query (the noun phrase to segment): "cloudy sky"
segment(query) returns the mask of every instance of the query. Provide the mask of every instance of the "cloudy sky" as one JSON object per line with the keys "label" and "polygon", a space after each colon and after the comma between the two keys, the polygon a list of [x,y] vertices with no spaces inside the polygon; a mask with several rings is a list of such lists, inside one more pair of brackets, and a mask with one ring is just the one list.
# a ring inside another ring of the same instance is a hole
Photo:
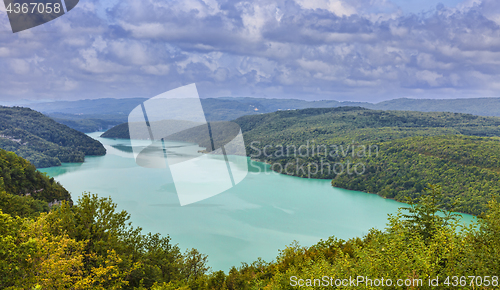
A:
{"label": "cloudy sky", "polygon": [[212,0],[80,0],[79,5],[67,14],[46,24],[16,34],[12,34],[4,6],[0,12],[0,103],[48,100],[65,100],[110,97],[114,98],[149,97],[186,84],[196,83],[201,97],[218,97],[222,96],[345,100],[374,102],[401,97],[427,98],[500,97],[500,0],[444,0],[440,1],[374,0],[266,0],[248,1]]}

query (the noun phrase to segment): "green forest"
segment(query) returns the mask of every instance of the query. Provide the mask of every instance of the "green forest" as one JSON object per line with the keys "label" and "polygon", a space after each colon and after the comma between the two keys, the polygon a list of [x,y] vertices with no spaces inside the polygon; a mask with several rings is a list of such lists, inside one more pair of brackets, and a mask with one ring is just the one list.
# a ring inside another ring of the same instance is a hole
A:
{"label": "green forest", "polygon": [[[497,160],[500,155],[500,118],[451,113],[431,113],[388,111],[376,111],[351,107],[328,109],[311,109],[273,113],[259,116],[246,116],[235,120],[243,129],[248,156],[269,163],[272,170],[295,176],[313,178],[332,179],[332,185],[336,187],[378,194],[384,197],[406,202],[414,199],[418,201],[427,183],[442,185],[443,191],[442,202],[445,209],[478,215],[486,210],[488,199],[492,196],[498,196],[500,189],[500,165]],[[288,170],[284,173],[284,168],[299,168],[299,170]]]}
{"label": "green forest", "polygon": [[[61,201],[67,201],[71,204],[71,196],[67,190],[52,178],[47,177],[45,174],[36,170],[35,166],[25,159],[18,156],[15,153],[0,149],[0,189],[2,192],[2,205],[5,213],[15,213],[23,207],[16,204],[21,200],[29,200],[32,208],[37,209],[42,208],[46,209],[46,203],[56,200]],[[26,208],[21,211],[26,213]],[[7,202],[10,198],[11,202]],[[10,210],[6,211],[7,207]],[[31,212],[28,215],[35,213]]]}
{"label": "green forest", "polygon": [[91,155],[104,155],[106,151],[101,143],[76,130],[72,129],[28,108],[16,107],[0,107],[0,148],[15,152],[20,156],[28,160],[39,168],[55,166],[61,165],[61,162],[83,162],[85,157]]}
{"label": "green forest", "polygon": [[474,137],[459,135],[445,135],[429,137],[412,137],[379,143],[380,153],[370,158],[348,157],[343,159],[339,162],[345,162],[347,158],[353,163],[362,162],[366,168],[363,174],[341,174],[334,177],[332,181],[333,186],[372,193],[376,193],[384,197],[393,198],[399,201],[406,202],[410,199],[419,200],[424,192],[425,184],[429,183],[441,185],[443,189],[443,195],[440,201],[445,209],[478,215],[486,211],[488,202],[493,197],[498,197],[500,192],[500,165],[498,161],[500,154],[499,138]]}
{"label": "green forest", "polygon": [[465,227],[460,225],[455,214],[441,210],[442,190],[440,186],[427,184],[418,203],[412,203],[389,217],[385,231],[371,229],[365,236],[344,241],[333,236],[310,247],[303,247],[296,241],[281,250],[275,260],[267,262],[260,259],[250,264],[236,265],[226,272],[207,267],[208,257],[195,249],[184,250],[169,237],[151,233],[144,234],[129,222],[130,216],[126,211],[117,211],[117,205],[109,198],[103,198],[86,192],[73,204],[70,198],[48,208],[47,196],[20,194],[38,188],[53,194],[51,198],[65,191],[60,185],[34,169],[33,165],[13,153],[1,150],[0,155],[2,163],[0,197],[0,289],[109,289],[160,290],[175,289],[184,290],[221,289],[234,290],[257,289],[294,289],[303,284],[302,289],[333,289],[332,284],[347,283],[352,277],[359,282],[341,288],[356,289],[378,289],[368,279],[394,283],[390,289],[435,289],[428,284],[430,277],[444,289],[498,289],[500,266],[500,206],[498,198],[489,198],[486,212],[472,225]]}
{"label": "green forest", "polygon": [[397,139],[371,144],[371,154],[364,146],[357,143],[347,144],[344,149],[341,145],[325,153],[321,148],[315,156],[277,158],[271,162],[271,169],[278,170],[286,167],[295,168],[302,165],[305,170],[296,171],[292,170],[286,172],[301,177],[332,179],[332,186],[341,188],[378,194],[386,198],[390,198],[403,202],[414,199],[418,200],[424,192],[425,185],[429,183],[441,185],[443,189],[442,203],[445,209],[477,215],[486,210],[488,200],[493,196],[498,196],[500,192],[500,166],[499,162],[500,150],[499,137],[480,137],[460,135],[439,135],[424,137],[420,136]]}

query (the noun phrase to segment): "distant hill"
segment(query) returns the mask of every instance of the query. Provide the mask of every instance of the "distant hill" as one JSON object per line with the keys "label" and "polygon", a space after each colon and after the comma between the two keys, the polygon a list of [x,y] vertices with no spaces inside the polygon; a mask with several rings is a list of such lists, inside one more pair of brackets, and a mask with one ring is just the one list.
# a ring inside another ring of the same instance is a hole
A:
{"label": "distant hill", "polygon": [[257,113],[267,113],[279,111],[294,110],[298,109],[315,108],[328,108],[344,106],[359,106],[370,105],[370,103],[360,102],[341,102],[333,100],[310,101],[295,99],[277,99],[255,98],[219,98],[222,99],[229,100],[254,106],[257,110],[254,111]]}
{"label": "distant hill", "polygon": [[104,155],[106,151],[101,143],[76,130],[72,129],[49,118],[40,113],[28,108],[16,107],[0,107],[0,148],[14,152],[18,155],[28,160],[37,167],[44,167],[57,166],[64,162],[83,162],[86,155]]}
{"label": "distant hill", "polygon": [[39,103],[29,104],[24,106],[43,113],[52,118],[58,122],[66,125],[74,129],[85,133],[106,130],[116,125],[127,121],[128,115],[132,109],[146,100],[145,98],[133,98],[121,99],[104,98],[89,100],[91,99],[72,101],[59,101]]}
{"label": "distant hill", "polygon": [[[485,116],[500,116],[500,98],[479,98],[438,100],[401,98],[374,104],[366,102],[341,102],[333,100],[311,101],[291,99],[241,98],[226,97],[222,98],[209,98],[201,100],[208,121],[229,121],[245,115],[254,115],[279,111],[313,108],[329,108],[345,106],[356,106],[379,110],[395,110],[429,112],[443,112],[464,113]],[[127,122],[128,115],[132,109],[144,102],[147,98],[114,99],[107,98],[103,99],[49,102],[26,105],[45,114],[57,121],[79,131],[84,132],[104,131],[116,125]]]}
{"label": "distant hill", "polygon": [[[116,125],[127,122],[130,111],[148,99],[144,98],[133,98],[131,99],[102,99],[90,100],[68,101],[61,101],[32,104],[27,106],[41,112],[59,122],[79,131],[84,132],[104,131]],[[258,102],[250,103],[224,99],[202,99],[201,101],[208,121],[232,120],[241,116],[251,114],[259,114],[258,108],[256,111],[256,106],[263,108]],[[264,108],[262,112],[268,112]]]}
{"label": "distant hill", "polygon": [[63,124],[71,128],[84,133],[89,133],[99,131],[105,131],[111,128],[116,125],[126,121],[126,119],[118,116],[112,120],[112,116],[102,115],[95,116],[93,115],[88,115],[83,117],[69,114],[54,113],[48,116],[58,123]]}
{"label": "distant hill", "polygon": [[[31,104],[26,106],[43,113],[60,123],[64,124],[74,129],[85,133],[99,131],[105,131],[116,125],[127,122],[129,113],[137,106],[147,100],[146,98],[133,98],[129,99],[103,99],[89,100],[67,101],[60,101]],[[275,105],[271,106],[271,109],[267,109],[267,103],[262,106],[260,99],[241,101],[221,98],[217,99],[210,98],[208,99],[200,99],[208,121],[226,121],[235,119],[241,116],[246,115],[265,113],[274,111]],[[304,101],[296,100],[301,103],[308,103]]]}
{"label": "distant hill", "polygon": [[124,99],[102,98],[100,99],[90,99],[71,101],[59,101],[39,103],[30,104],[25,106],[43,113],[49,114],[56,113],[64,113],[78,115],[120,115],[127,116],[133,108],[147,99],[143,98],[130,98]]}
{"label": "distant hill", "polygon": [[433,112],[444,112],[465,113],[483,116],[500,116],[500,98],[480,98],[458,99],[442,99],[438,100],[428,99],[417,99],[401,98],[382,102],[372,105],[363,105],[363,107],[382,110],[403,110],[410,111]]}

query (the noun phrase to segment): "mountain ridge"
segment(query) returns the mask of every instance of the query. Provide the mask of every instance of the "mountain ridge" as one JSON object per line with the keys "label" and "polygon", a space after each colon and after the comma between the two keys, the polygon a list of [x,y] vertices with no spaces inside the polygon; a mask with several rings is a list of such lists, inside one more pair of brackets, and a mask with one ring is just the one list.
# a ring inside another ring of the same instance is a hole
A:
{"label": "mountain ridge", "polygon": [[[201,102],[208,121],[229,121],[245,115],[253,115],[278,111],[312,108],[323,108],[349,106],[357,106],[377,110],[396,110],[430,112],[441,112],[464,113],[485,116],[495,116],[500,117],[500,98],[435,99],[422,99],[400,98],[375,103],[363,102],[328,100],[311,101],[296,99],[279,99],[244,97],[221,97],[219,98],[203,98]],[[72,101],[61,101],[47,102],[24,105],[45,114],[58,122],[85,133],[106,130],[114,126],[127,122],[128,115],[132,109],[144,102],[148,98],[131,98],[123,99],[104,98],[100,99],[91,99]]]}

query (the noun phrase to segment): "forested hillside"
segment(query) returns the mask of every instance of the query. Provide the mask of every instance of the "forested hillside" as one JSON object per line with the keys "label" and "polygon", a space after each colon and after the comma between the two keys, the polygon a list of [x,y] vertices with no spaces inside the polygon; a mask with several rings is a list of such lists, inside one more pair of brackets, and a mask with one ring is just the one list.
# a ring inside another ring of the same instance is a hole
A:
{"label": "forested hillside", "polygon": [[273,169],[278,170],[285,167],[294,168],[299,165],[305,167],[303,171],[288,171],[293,174],[301,177],[324,178],[332,179],[332,185],[336,187],[372,193],[403,202],[413,199],[419,200],[427,183],[442,185],[443,195],[440,201],[445,209],[478,215],[485,211],[487,207],[487,201],[493,196],[499,196],[500,190],[500,165],[499,161],[500,151],[500,139],[496,138],[455,135],[442,135],[428,137],[412,137],[373,143],[371,154],[363,153],[363,146],[358,143],[353,143],[346,145],[355,150],[353,155],[351,149],[345,149],[349,154],[342,154],[342,144],[339,150],[330,152],[326,155],[321,152],[317,155],[306,157],[300,157],[279,158],[271,162]]}
{"label": "forested hillside", "polygon": [[39,168],[44,167],[57,166],[64,162],[83,162],[86,155],[105,155],[105,149],[101,143],[89,137],[84,134],[57,122],[39,113],[28,108],[14,107],[0,107],[0,148],[15,152],[20,156],[27,159]]}
{"label": "forested hillside", "polygon": [[500,231],[500,204],[494,199],[490,200],[487,214],[471,227],[461,227],[453,214],[439,211],[439,187],[429,185],[425,195],[420,204],[401,209],[389,218],[385,231],[372,229],[364,236],[344,241],[333,236],[310,247],[301,247],[297,241],[280,251],[275,261],[267,262],[259,259],[253,263],[233,267],[228,273],[206,266],[208,257],[193,249],[184,252],[168,236],[163,237],[157,234],[142,234],[141,229],[132,227],[128,220],[130,216],[124,211],[116,211],[116,205],[108,198],[102,198],[86,193],[72,206],[66,203],[38,216],[29,216],[5,213],[4,206],[0,203],[0,289],[64,289],[205,290],[296,289],[299,284],[304,289],[331,289],[339,285],[349,289],[377,289],[382,279],[389,289],[435,289],[438,285],[445,289],[494,289],[499,287]]}
{"label": "forested hillside", "polygon": [[[421,112],[387,111],[370,110],[358,107],[341,107],[337,108],[322,108],[282,111],[265,114],[243,116],[235,120],[241,127],[248,140],[258,140],[267,144],[282,144],[279,142],[303,142],[314,139],[319,140],[331,140],[337,143],[344,142],[350,142],[354,139],[358,141],[389,139],[423,135],[435,135],[451,133],[466,134],[481,136],[495,136],[500,135],[500,118],[476,116],[467,114],[434,112],[426,113]],[[101,136],[109,138],[130,138],[128,132],[128,124],[124,123],[110,129]]]}
{"label": "forested hillside", "polygon": [[486,211],[488,202],[491,198],[500,196],[500,138],[475,137],[459,135],[445,135],[443,136],[405,138],[386,142],[379,143],[380,153],[369,158],[359,158],[355,153],[355,157],[339,158],[339,162],[345,163],[348,159],[354,164],[361,162],[366,168],[364,174],[341,174],[333,177],[332,185],[336,187],[345,188],[378,194],[384,197],[393,198],[404,203],[408,198],[419,200],[422,194],[426,183],[431,183],[441,185],[444,193],[440,201],[445,209],[478,215]]}
{"label": "forested hillside", "polygon": [[128,123],[123,123],[121,124],[113,127],[108,130],[101,135],[101,137],[108,138],[131,139],[130,138],[129,127]]}
{"label": "forested hillside", "polygon": [[492,195],[497,196],[500,192],[500,165],[497,161],[500,155],[500,144],[497,136],[500,136],[500,119],[495,117],[483,117],[465,114],[380,111],[346,107],[333,109],[311,109],[273,113],[257,116],[245,116],[236,120],[242,127],[249,156],[269,163],[272,169],[281,173],[303,177],[333,179],[332,186],[373,193],[400,201],[405,201],[409,198],[418,200],[426,183],[439,184],[443,186],[443,199],[445,208],[473,214],[480,214],[486,209],[487,201]]}
{"label": "forested hillside", "polygon": [[500,136],[500,118],[494,117],[487,117],[455,113],[432,112],[426,113],[422,112],[388,111],[372,110],[356,107],[308,109],[278,112],[253,116],[244,116],[235,120],[241,127],[248,141],[258,141],[268,144],[279,144],[296,143],[304,144],[308,140],[333,142],[337,145],[354,141],[361,142],[370,141],[384,141],[413,136],[429,136],[445,134],[462,134],[478,136]]}
{"label": "forested hillside", "polygon": [[14,153],[0,149],[0,206],[4,213],[23,216],[32,216],[42,212],[48,211],[48,202],[61,201],[67,201],[71,203],[71,197],[68,191],[52,178],[47,177],[46,175],[36,170],[35,166],[28,161],[18,156]]}
{"label": "forested hillside", "polygon": [[[177,245],[172,243],[169,237],[151,233],[143,234],[140,228],[132,227],[128,221],[130,217],[127,212],[115,210],[117,206],[108,198],[102,198],[84,192],[74,205],[69,194],[60,184],[39,171],[28,161],[11,152],[0,149],[0,289],[148,289],[156,283],[173,283],[170,285],[195,285],[216,279],[208,273],[207,257],[194,249],[184,251]],[[49,205],[55,198],[59,202]]]}
{"label": "forested hillside", "polygon": [[[333,147],[341,151],[340,144],[347,151],[350,144],[370,146],[387,141],[417,136],[433,136],[455,134],[488,137],[500,136],[500,118],[475,116],[467,114],[449,113],[434,113],[369,110],[355,107],[341,107],[328,109],[308,109],[273,113],[254,116],[245,116],[234,120],[242,127],[248,154],[256,158],[269,161],[284,158],[286,154],[280,154],[281,149],[291,146],[296,148],[309,145],[309,155],[311,155],[312,146],[326,146],[331,151]],[[266,151],[262,150],[267,146]]]}

